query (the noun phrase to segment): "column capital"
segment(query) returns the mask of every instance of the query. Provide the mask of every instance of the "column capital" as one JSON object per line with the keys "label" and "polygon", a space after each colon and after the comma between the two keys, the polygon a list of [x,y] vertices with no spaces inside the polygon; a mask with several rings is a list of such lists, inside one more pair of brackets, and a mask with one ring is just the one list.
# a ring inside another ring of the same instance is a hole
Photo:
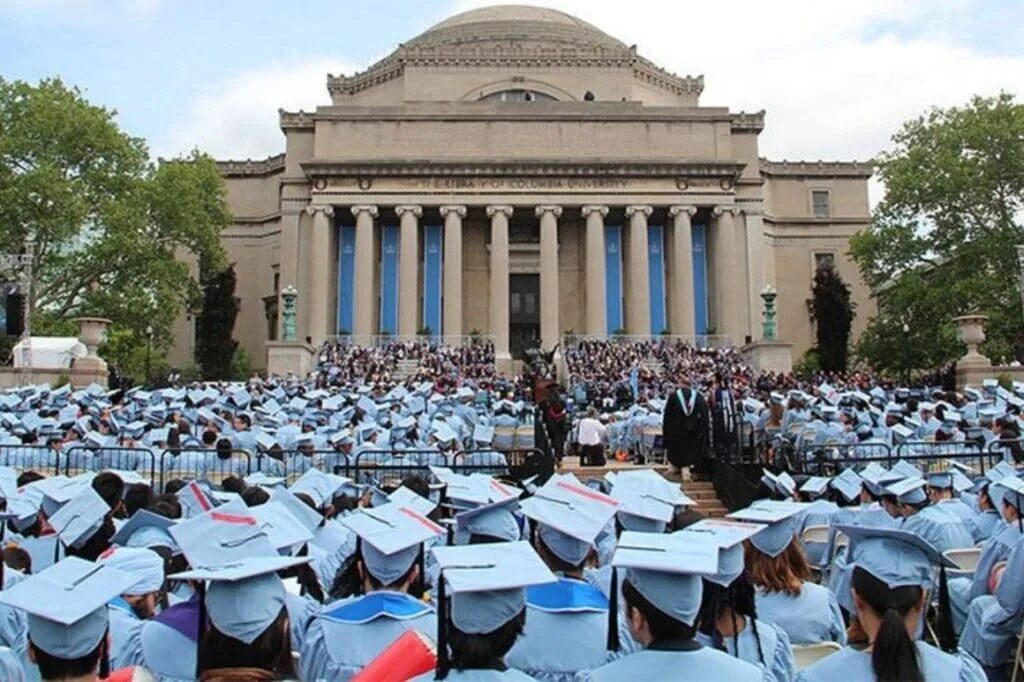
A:
{"label": "column capital", "polygon": [[645,217],[649,217],[653,211],[653,207],[649,205],[629,205],[625,207],[625,213],[626,217],[631,217],[635,214],[642,213]]}
{"label": "column capital", "polygon": [[400,218],[406,213],[411,213],[417,218],[421,217],[423,211],[422,206],[416,205],[398,205],[394,207],[395,214]]}
{"label": "column capital", "polygon": [[498,213],[502,213],[509,218],[513,215],[513,207],[510,205],[490,205],[486,207],[486,215],[489,217],[493,217]]}
{"label": "column capital", "polygon": [[375,205],[353,205],[350,209],[354,217],[358,217],[362,213],[367,213],[372,217],[377,217],[379,213],[378,207]]}
{"label": "column capital", "polygon": [[610,208],[606,205],[585,205],[581,207],[581,217],[587,218],[592,212],[599,212],[602,217],[607,217]]}
{"label": "column capital", "polygon": [[467,207],[464,205],[440,205],[439,211],[442,218],[447,217],[448,213],[453,213],[457,215],[461,218],[465,218],[467,214]]}
{"label": "column capital", "polygon": [[540,217],[546,213],[551,213],[557,218],[561,216],[563,207],[555,205],[540,205],[535,207],[535,216]]}
{"label": "column capital", "polygon": [[333,216],[335,212],[334,206],[329,204],[322,205],[318,204],[310,204],[305,207],[305,212],[309,215],[314,215],[318,212],[322,212],[327,217]]}
{"label": "column capital", "polygon": [[683,214],[685,214],[691,217],[697,213],[698,207],[691,205],[673,205],[669,207],[669,215],[673,217]]}
{"label": "column capital", "polygon": [[734,205],[718,205],[713,208],[713,215],[717,217],[721,216],[727,212],[734,216],[740,214],[740,208]]}

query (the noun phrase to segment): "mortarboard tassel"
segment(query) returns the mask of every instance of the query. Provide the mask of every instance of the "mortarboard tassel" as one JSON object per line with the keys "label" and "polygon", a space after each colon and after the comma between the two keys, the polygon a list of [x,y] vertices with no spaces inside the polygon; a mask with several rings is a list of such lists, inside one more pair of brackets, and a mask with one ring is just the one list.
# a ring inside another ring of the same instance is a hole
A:
{"label": "mortarboard tassel", "polygon": [[435,679],[440,680],[446,679],[450,666],[449,654],[447,642],[448,627],[448,608],[444,575],[442,571],[438,576],[437,609],[437,665]]}
{"label": "mortarboard tassel", "polygon": [[99,679],[107,679],[110,674],[110,662],[108,657],[109,653],[108,649],[108,645],[110,633],[108,628],[104,635],[102,641],[101,639],[99,668],[98,675]]}
{"label": "mortarboard tassel", "polygon": [[617,569],[613,566],[611,577],[609,607],[609,618],[607,638],[607,647],[609,651],[619,651],[618,622],[618,580]]}
{"label": "mortarboard tassel", "polygon": [[205,599],[206,586],[204,581],[200,580],[197,584],[198,602],[198,625],[196,645],[196,679],[200,678],[202,670],[201,650],[203,637],[206,627],[207,614],[206,610]]}
{"label": "mortarboard tassel", "polygon": [[956,651],[957,645],[957,639],[952,626],[947,575],[945,566],[941,566],[939,578],[939,595],[937,625],[937,634],[941,648],[945,651],[952,653]]}

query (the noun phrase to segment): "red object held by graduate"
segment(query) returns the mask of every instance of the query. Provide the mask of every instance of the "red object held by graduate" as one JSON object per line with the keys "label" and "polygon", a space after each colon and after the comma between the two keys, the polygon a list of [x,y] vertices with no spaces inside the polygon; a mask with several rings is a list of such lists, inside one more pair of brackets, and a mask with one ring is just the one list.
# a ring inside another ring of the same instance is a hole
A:
{"label": "red object held by graduate", "polygon": [[353,678],[353,682],[402,682],[434,670],[437,663],[436,646],[430,638],[416,630],[407,630]]}

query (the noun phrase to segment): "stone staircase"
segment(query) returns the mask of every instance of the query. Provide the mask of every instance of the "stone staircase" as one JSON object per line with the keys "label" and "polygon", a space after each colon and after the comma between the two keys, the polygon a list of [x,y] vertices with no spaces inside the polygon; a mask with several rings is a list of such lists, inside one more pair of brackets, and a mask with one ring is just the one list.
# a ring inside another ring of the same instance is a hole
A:
{"label": "stone staircase", "polygon": [[403,382],[412,376],[416,374],[419,368],[419,359],[401,359],[396,362],[396,367],[393,373],[393,379],[399,382]]}
{"label": "stone staircase", "polygon": [[[578,457],[565,457],[558,473],[572,473],[582,480],[589,478],[601,478],[609,471],[617,472],[648,468],[656,471],[675,483],[680,481],[679,474],[671,474],[667,465],[658,464],[648,465],[639,465],[610,461],[604,467],[584,466],[580,465]],[[681,483],[682,491],[697,503],[697,510],[710,518],[721,518],[728,512],[715,493],[712,482],[705,477],[698,477],[693,480]]]}

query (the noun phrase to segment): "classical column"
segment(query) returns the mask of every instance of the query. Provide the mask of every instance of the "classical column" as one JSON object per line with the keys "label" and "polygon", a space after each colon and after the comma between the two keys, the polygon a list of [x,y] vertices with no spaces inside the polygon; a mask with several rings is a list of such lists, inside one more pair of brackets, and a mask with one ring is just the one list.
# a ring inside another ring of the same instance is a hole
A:
{"label": "classical column", "polygon": [[463,334],[462,315],[462,220],[467,214],[466,206],[458,205],[441,205],[439,211],[444,220],[443,286],[443,308],[442,333],[447,336],[456,336]]}
{"label": "classical column", "polygon": [[509,288],[509,220],[513,212],[513,207],[506,205],[493,205],[486,208],[486,213],[491,220],[490,273],[490,332],[494,339],[496,361],[500,371],[510,371],[510,367]]}
{"label": "classical column", "polygon": [[400,224],[398,335],[413,337],[417,332],[418,310],[419,297],[418,292],[419,248],[418,219],[422,214],[422,207],[417,205],[399,205],[394,208]]}
{"label": "classical column", "polygon": [[586,291],[585,328],[587,335],[607,335],[606,308],[606,284],[604,234],[604,220],[609,210],[608,206],[596,205],[587,205],[582,207],[581,212],[586,221],[585,274]]}
{"label": "classical column", "polygon": [[672,309],[671,329],[675,334],[692,335],[696,333],[695,324],[695,305],[693,283],[692,229],[691,220],[697,210],[695,206],[687,205],[676,205],[669,208],[669,215],[674,218],[672,265],[674,287],[670,294]]}
{"label": "classical column", "polygon": [[353,334],[357,343],[369,343],[369,337],[377,332],[373,327],[374,311],[377,287],[374,281],[375,263],[375,242],[376,236],[375,219],[378,215],[378,208],[374,205],[357,205],[350,207],[355,219],[355,266],[354,289]]}
{"label": "classical column", "polygon": [[558,219],[562,212],[561,206],[542,205],[535,208],[535,214],[540,220],[540,329],[542,346],[549,350],[556,346],[560,338],[560,315],[558,241]]}
{"label": "classical column", "polygon": [[647,219],[653,211],[652,206],[633,205],[625,207],[625,214],[630,221],[629,230],[629,254],[627,270],[628,294],[626,316],[628,333],[636,335],[647,335],[652,334],[650,316],[648,242],[648,228]]}
{"label": "classical column", "polygon": [[[716,206],[713,211],[715,218],[714,228],[717,232],[716,248],[713,256],[715,264],[715,287],[716,333],[727,335],[733,344],[742,344],[746,317],[745,305],[747,300],[746,285],[745,248],[738,238],[734,217],[738,210],[735,206]],[[741,258],[745,262],[740,265]]]}
{"label": "classical column", "polygon": [[761,202],[751,203],[743,207],[744,233],[745,237],[748,292],[748,317],[746,334],[750,334],[754,340],[760,338],[762,301],[761,292],[764,286],[764,257],[763,220]]}
{"label": "classical column", "polygon": [[311,257],[307,264],[306,287],[306,299],[309,309],[307,314],[308,326],[308,333],[314,345],[321,344],[329,333],[329,288],[331,283],[329,259],[331,255],[330,242],[331,220],[335,212],[332,205],[310,205],[305,207],[306,213],[314,217],[310,233]]}

